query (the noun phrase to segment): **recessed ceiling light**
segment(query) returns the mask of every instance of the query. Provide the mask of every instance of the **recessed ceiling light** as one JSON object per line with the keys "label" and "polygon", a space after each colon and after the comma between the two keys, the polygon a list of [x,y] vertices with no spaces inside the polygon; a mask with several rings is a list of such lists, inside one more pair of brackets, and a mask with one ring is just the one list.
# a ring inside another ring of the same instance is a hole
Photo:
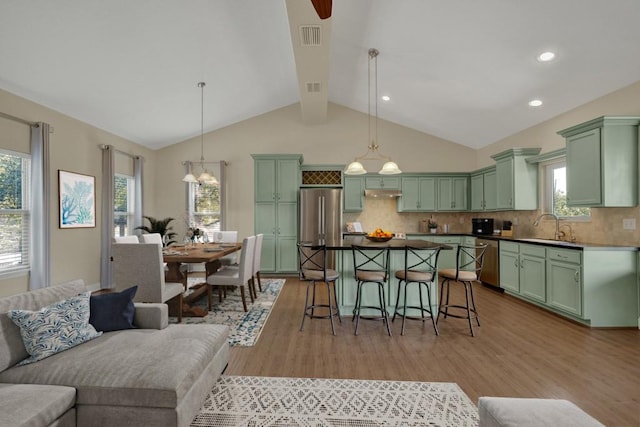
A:
{"label": "recessed ceiling light", "polygon": [[384,101],[385,101],[385,102],[390,100],[390,97],[388,95],[384,95],[380,98]]}
{"label": "recessed ceiling light", "polygon": [[547,62],[553,60],[555,57],[556,56],[554,52],[548,51],[542,53],[537,57],[538,61],[543,62]]}
{"label": "recessed ceiling light", "polygon": [[534,107],[538,107],[542,105],[543,103],[542,101],[538,99],[534,99],[534,100],[529,101],[528,105]]}

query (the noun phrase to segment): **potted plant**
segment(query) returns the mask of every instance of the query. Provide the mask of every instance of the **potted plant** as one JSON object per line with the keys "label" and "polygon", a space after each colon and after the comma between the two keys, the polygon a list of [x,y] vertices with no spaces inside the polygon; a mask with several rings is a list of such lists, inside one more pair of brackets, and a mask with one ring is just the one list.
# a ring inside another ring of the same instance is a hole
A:
{"label": "potted plant", "polygon": [[430,218],[428,221],[428,227],[431,233],[434,234],[438,231],[437,230],[438,225],[433,218]]}
{"label": "potted plant", "polygon": [[144,218],[148,220],[150,225],[148,226],[145,225],[134,228],[136,229],[140,229],[148,233],[159,233],[161,236],[165,246],[168,246],[173,243],[177,243],[172,239],[175,237],[176,233],[172,231],[172,227],[168,224],[175,219],[174,218],[168,217],[160,220],[150,216],[144,216]]}

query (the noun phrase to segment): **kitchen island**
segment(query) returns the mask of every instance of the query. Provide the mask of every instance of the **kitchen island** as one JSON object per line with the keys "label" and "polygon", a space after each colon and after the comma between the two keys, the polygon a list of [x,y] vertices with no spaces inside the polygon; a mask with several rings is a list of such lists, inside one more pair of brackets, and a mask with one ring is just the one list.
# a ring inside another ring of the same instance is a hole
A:
{"label": "kitchen island", "polygon": [[[343,239],[319,241],[311,243],[326,245],[327,249],[335,254],[335,267],[340,273],[340,277],[336,283],[337,287],[336,294],[341,313],[346,314],[351,313],[355,305],[357,286],[354,273],[352,253],[351,249],[353,245],[377,248],[390,248],[390,272],[389,279],[385,287],[385,298],[388,304],[387,309],[389,313],[393,313],[397,297],[398,281],[395,277],[395,271],[404,269],[404,249],[408,246],[427,249],[441,247],[441,253],[448,252],[455,256],[455,247],[451,245],[433,241],[426,239],[392,239],[386,242],[374,242],[369,240],[364,236],[347,236]],[[378,300],[377,287],[368,287],[363,290],[362,305],[376,305]],[[438,302],[438,283],[437,278],[431,288],[431,301],[427,301],[426,297],[423,293],[423,305],[432,307],[433,313],[437,312]],[[407,295],[409,305],[418,305],[419,297],[417,287],[412,287]],[[419,312],[413,313],[408,310],[407,315],[415,315]],[[475,239],[470,239],[466,243],[473,244]],[[438,264],[440,268],[445,268],[440,261]]]}

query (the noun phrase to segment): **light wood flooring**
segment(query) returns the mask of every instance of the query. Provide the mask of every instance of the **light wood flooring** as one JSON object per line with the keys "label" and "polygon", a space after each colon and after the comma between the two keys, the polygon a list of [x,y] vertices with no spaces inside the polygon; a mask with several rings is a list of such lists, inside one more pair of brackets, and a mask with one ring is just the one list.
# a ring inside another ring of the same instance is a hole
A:
{"label": "light wood flooring", "polygon": [[476,404],[479,396],[502,396],[568,399],[608,426],[640,426],[640,331],[633,329],[607,330],[586,328],[514,298],[481,286],[474,287],[482,327],[476,327],[476,337],[470,336],[466,319],[441,318],[439,324],[440,336],[436,336],[429,322],[408,321],[404,337],[400,335],[400,318],[392,324],[393,337],[388,336],[382,323],[375,321],[361,321],[358,337],[353,334],[354,326],[349,315],[342,318],[342,324],[336,323],[337,336],[332,335],[328,319],[306,319],[304,332],[299,330],[304,299],[305,285],[296,278],[289,277],[255,347],[233,347],[226,375],[236,375],[401,380],[457,383]]}

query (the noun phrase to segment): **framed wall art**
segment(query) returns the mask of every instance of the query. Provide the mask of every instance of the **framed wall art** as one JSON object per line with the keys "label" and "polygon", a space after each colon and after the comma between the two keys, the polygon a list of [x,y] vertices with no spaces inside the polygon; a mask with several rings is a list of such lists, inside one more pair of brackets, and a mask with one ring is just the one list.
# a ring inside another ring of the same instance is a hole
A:
{"label": "framed wall art", "polygon": [[58,182],[59,186],[59,228],[90,228],[96,226],[95,203],[95,177],[61,170],[59,170]]}

